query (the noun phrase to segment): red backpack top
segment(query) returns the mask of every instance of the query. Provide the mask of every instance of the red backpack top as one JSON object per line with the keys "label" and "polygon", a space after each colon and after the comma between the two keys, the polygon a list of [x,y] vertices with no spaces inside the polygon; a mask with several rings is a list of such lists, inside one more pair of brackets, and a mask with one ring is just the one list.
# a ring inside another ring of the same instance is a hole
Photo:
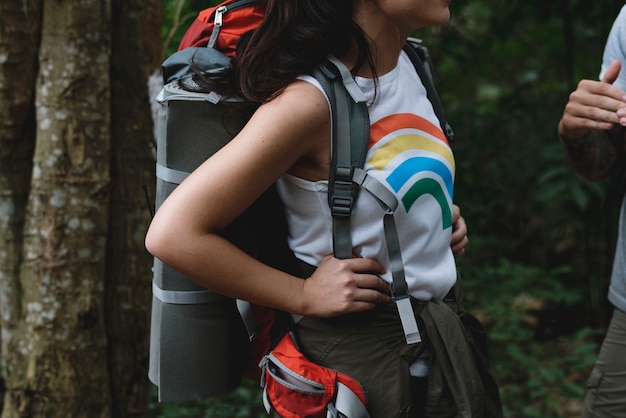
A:
{"label": "red backpack top", "polygon": [[235,57],[237,42],[242,35],[257,27],[263,18],[266,7],[265,1],[253,0],[228,0],[214,7],[208,8],[200,12],[183,37],[178,48],[179,51],[189,47],[211,46],[220,51],[225,55],[231,58]]}

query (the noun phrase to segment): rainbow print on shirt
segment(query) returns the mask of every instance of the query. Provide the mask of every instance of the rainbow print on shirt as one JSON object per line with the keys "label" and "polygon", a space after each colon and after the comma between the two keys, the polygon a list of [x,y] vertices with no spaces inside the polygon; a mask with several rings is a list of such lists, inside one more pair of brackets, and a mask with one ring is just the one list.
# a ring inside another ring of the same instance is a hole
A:
{"label": "rainbow print on shirt", "polygon": [[426,119],[413,114],[403,113],[388,116],[371,125],[369,149],[373,151],[366,162],[375,168],[389,172],[386,178],[387,182],[400,198],[407,213],[416,201],[423,195],[430,195],[436,200],[442,210],[443,230],[452,225],[452,205],[455,163],[451,149],[441,129]]}

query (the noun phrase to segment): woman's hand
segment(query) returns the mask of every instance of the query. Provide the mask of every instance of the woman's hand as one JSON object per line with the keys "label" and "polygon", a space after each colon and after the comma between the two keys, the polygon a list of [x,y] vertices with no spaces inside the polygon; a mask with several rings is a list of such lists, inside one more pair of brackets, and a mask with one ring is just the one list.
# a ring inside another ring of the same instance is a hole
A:
{"label": "woman's hand", "polygon": [[303,295],[305,302],[303,309],[304,315],[323,317],[329,317],[347,313],[358,312],[374,309],[377,305],[391,302],[390,285],[378,276],[386,271],[383,265],[374,260],[365,258],[339,259],[327,255],[322,261],[311,277],[303,282]]}
{"label": "woman's hand", "polygon": [[469,241],[467,234],[467,227],[464,218],[460,214],[460,209],[458,205],[453,205],[452,212],[452,216],[453,224],[452,228],[451,247],[453,253],[456,258],[460,257],[465,254],[465,248]]}

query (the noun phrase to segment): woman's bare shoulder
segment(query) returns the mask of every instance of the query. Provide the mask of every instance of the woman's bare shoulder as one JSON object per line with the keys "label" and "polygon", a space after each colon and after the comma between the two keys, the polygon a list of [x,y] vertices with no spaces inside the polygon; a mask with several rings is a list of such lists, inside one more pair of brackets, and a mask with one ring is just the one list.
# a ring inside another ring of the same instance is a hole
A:
{"label": "woman's bare shoulder", "polygon": [[297,80],[290,84],[275,98],[265,104],[264,107],[270,108],[272,112],[279,111],[284,116],[291,116],[299,118],[299,123],[307,125],[309,123],[318,123],[329,119],[330,115],[328,102],[325,96],[319,88],[310,82],[302,80]]}
{"label": "woman's bare shoulder", "polygon": [[330,112],[328,103],[325,96],[317,86],[305,81],[297,80],[290,84],[276,97],[260,106],[245,129],[249,134],[251,130],[257,134],[262,131],[269,141],[274,142],[277,146],[281,143],[292,142],[294,146],[307,153],[302,147],[306,147],[310,144],[327,139],[330,125]]}

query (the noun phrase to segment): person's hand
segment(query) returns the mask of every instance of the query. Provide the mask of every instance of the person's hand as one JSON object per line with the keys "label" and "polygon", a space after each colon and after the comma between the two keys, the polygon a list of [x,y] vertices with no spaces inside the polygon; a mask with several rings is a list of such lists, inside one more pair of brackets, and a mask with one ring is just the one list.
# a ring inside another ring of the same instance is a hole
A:
{"label": "person's hand", "polygon": [[453,223],[452,230],[451,245],[451,249],[455,257],[460,257],[465,254],[465,248],[469,241],[467,234],[467,227],[464,218],[460,214],[460,209],[458,205],[453,205],[452,210],[452,217]]}
{"label": "person's hand", "polygon": [[589,129],[609,130],[616,124],[626,125],[626,92],[612,85],[620,73],[621,65],[620,61],[613,61],[601,81],[585,80],[580,81],[575,91],[571,93],[558,127],[559,134],[568,139],[580,139]]}
{"label": "person's hand", "polygon": [[329,317],[341,314],[371,310],[378,305],[387,303],[391,301],[389,284],[378,276],[386,271],[383,265],[374,260],[365,258],[339,259],[327,255],[322,261],[311,277],[303,281],[303,289],[305,304],[304,309],[305,315],[323,317]]}

